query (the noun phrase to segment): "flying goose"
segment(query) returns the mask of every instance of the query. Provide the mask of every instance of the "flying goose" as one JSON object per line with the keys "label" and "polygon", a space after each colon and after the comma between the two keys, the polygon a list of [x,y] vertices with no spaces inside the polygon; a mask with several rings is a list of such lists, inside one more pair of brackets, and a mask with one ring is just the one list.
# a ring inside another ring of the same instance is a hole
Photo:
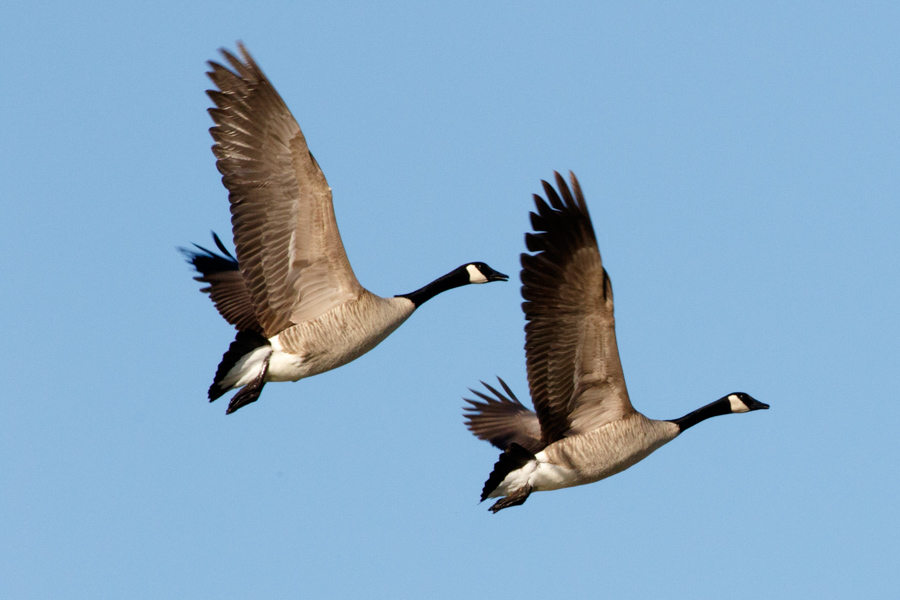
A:
{"label": "flying goose", "polygon": [[237,328],[237,337],[222,358],[208,393],[211,402],[233,389],[242,388],[230,401],[227,414],[257,400],[266,382],[299,380],[342,366],[372,349],[409,318],[416,309],[438,293],[461,286],[509,279],[482,262],[466,263],[416,291],[387,298],[380,297],[363,288],[354,275],[340,238],[333,208],[331,190],[293,115],[245,48],[238,44],[243,60],[225,50],[221,50],[231,69],[210,60],[208,75],[218,89],[207,92],[216,107],[208,109],[216,126],[209,130],[215,142],[212,148],[224,185],[229,191],[236,259],[213,233],[214,240],[222,255],[200,247],[184,251],[215,306],[226,320]]}
{"label": "flying goose", "polygon": [[729,394],[676,420],[650,420],[633,408],[627,392],[616,343],[611,282],[603,266],[589,214],[577,178],[570,172],[572,190],[558,173],[554,173],[558,191],[543,180],[546,200],[535,194],[536,211],[530,214],[534,233],[526,234],[527,253],[521,255],[526,341],[525,346],[528,381],[535,412],[524,406],[501,378],[502,392],[482,382],[489,394],[470,389],[481,401],[467,399],[466,426],[475,436],[504,450],[483,488],[481,499],[503,497],[490,508],[492,512],[524,503],[531,493],[593,483],[630,467],[690,427],[710,417],[770,408],[747,394],[738,392]]}

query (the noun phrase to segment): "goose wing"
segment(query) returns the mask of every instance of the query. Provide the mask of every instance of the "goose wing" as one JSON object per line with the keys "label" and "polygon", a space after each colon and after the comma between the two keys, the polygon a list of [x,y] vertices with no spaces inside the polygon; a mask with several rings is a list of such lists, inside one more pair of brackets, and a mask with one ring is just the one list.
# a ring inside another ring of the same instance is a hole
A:
{"label": "goose wing", "polygon": [[478,438],[489,442],[502,450],[507,450],[514,442],[534,454],[542,449],[540,425],[536,414],[521,403],[506,383],[498,377],[499,382],[505,391],[505,395],[486,383],[481,382],[491,395],[473,389],[469,390],[482,400],[465,399],[469,406],[464,407],[467,428]]}
{"label": "goose wing", "polygon": [[291,325],[312,319],[340,304],[358,297],[362,290],[351,268],[341,241],[333,209],[331,190],[318,164],[310,152],[299,126],[282,99],[242,44],[237,44],[242,58],[221,50],[231,69],[211,61],[208,76],[219,89],[207,91],[216,108],[208,109],[216,125],[209,130],[215,142],[213,149],[224,185],[229,191],[235,247],[239,265],[259,322],[269,338]]}
{"label": "goose wing", "polygon": [[259,323],[250,296],[236,260],[225,247],[217,235],[213,233],[214,242],[222,253],[221,255],[195,244],[197,251],[183,248],[181,250],[199,274],[194,279],[208,285],[199,291],[208,294],[222,317],[240,331],[252,331],[260,334],[264,333]]}
{"label": "goose wing", "polygon": [[602,263],[590,217],[577,178],[570,172],[572,190],[558,172],[554,174],[559,193],[546,181],[542,182],[547,200],[535,195],[536,211],[530,214],[534,233],[526,234],[526,247],[532,254],[521,254],[523,310],[526,318],[526,363],[531,394],[541,426],[543,444],[549,444],[564,437],[592,430],[634,411],[628,396],[617,348],[614,324],[612,287]]}

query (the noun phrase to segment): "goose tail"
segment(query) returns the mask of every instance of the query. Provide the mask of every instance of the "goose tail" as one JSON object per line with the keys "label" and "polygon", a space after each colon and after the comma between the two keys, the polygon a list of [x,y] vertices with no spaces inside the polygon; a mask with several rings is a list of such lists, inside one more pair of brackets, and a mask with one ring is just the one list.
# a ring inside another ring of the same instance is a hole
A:
{"label": "goose tail", "polygon": [[231,399],[227,412],[229,414],[241,407],[258,399],[264,385],[272,350],[270,343],[264,336],[252,331],[239,331],[222,358],[208,392],[210,403],[234,388],[244,388]]}
{"label": "goose tail", "polygon": [[481,496],[481,502],[491,497],[506,496],[491,506],[490,510],[495,513],[502,509],[523,504],[533,490],[528,480],[536,467],[535,455],[531,452],[518,444],[512,442],[495,464],[492,472],[484,485]]}

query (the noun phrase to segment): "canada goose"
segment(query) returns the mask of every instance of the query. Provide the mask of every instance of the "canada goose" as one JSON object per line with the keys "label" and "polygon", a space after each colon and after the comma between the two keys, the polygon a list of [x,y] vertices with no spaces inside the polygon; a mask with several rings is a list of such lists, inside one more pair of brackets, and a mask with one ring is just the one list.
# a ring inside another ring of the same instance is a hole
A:
{"label": "canada goose", "polygon": [[554,174],[559,193],[547,182],[542,182],[547,200],[535,195],[536,212],[530,213],[534,233],[525,235],[528,253],[521,254],[526,341],[525,345],[527,374],[535,412],[522,405],[502,379],[503,393],[482,382],[491,395],[472,390],[483,401],[467,400],[466,426],[474,435],[504,450],[483,488],[481,499],[504,497],[491,507],[492,512],[524,503],[530,493],[581,485],[601,480],[630,467],[690,427],[710,417],[770,408],[745,393],[732,393],[676,420],[650,420],[632,407],[625,385],[615,337],[611,282],[603,266],[589,214],[577,178],[570,172],[572,191],[558,172]]}
{"label": "canada goose", "polygon": [[211,61],[208,76],[219,89],[207,91],[216,107],[208,109],[216,125],[209,130],[215,142],[212,148],[225,187],[229,190],[236,259],[213,234],[222,256],[197,245],[199,251],[183,250],[199,274],[195,279],[209,285],[200,291],[208,293],[221,315],[239,331],[222,359],[208,394],[211,402],[232,389],[242,388],[230,401],[227,414],[257,400],[266,381],[294,381],[333,369],[352,361],[379,344],[425,302],[443,291],[465,285],[509,279],[482,262],[467,263],[413,292],[384,299],[364,289],[356,279],[345,252],[334,216],[331,190],[293,115],[242,44],[237,44],[243,60],[223,49],[222,53],[232,69]]}

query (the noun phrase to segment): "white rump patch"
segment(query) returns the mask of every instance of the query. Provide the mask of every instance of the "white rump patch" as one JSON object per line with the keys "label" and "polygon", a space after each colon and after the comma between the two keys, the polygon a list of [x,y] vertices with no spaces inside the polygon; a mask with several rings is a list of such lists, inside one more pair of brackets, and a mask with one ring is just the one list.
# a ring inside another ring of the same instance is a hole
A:
{"label": "white rump patch", "polygon": [[272,351],[267,372],[266,381],[296,381],[304,376],[303,357],[298,355],[285,352],[278,335],[268,339],[271,345]]}
{"label": "white rump patch", "polygon": [[226,388],[231,389],[242,387],[248,384],[256,378],[263,367],[265,360],[272,352],[271,346],[265,345],[255,349],[241,358],[222,380],[221,385]]}
{"label": "white rump patch", "polygon": [[730,394],[728,398],[730,404],[730,408],[732,413],[740,413],[747,412],[750,410],[742,400],[735,394]]}
{"label": "white rump patch", "polygon": [[528,484],[531,476],[539,464],[536,460],[531,460],[524,466],[514,471],[510,472],[491,494],[488,496],[494,498],[508,495]]}
{"label": "white rump patch", "polygon": [[469,282],[473,284],[480,284],[488,282],[488,278],[473,264],[469,264],[466,268],[469,276]]}

